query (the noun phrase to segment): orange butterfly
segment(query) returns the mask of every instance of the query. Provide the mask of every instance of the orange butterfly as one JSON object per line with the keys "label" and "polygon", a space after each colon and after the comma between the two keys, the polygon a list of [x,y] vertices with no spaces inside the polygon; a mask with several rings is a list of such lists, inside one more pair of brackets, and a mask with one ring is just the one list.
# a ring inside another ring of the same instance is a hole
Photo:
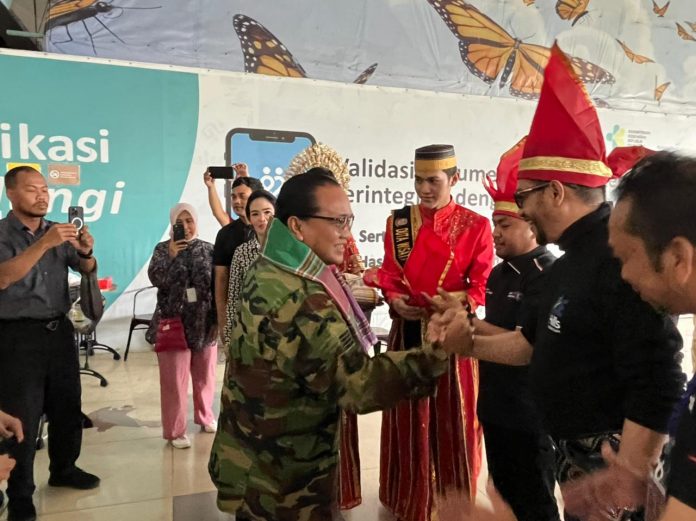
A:
{"label": "orange butterfly", "polygon": [[[428,0],[458,39],[462,60],[470,71],[485,82],[491,85],[499,76],[501,88],[510,81],[510,92],[513,96],[531,99],[538,97],[543,83],[543,73],[550,56],[550,48],[534,44],[528,44],[519,39],[514,38],[492,20],[475,8],[461,0]],[[576,73],[586,83],[600,83],[613,84],[615,79],[608,71],[594,64],[576,57],[569,57]]]}
{"label": "orange butterfly", "polygon": [[616,41],[620,44],[623,50],[626,55],[632,62],[640,64],[649,63],[654,63],[654,60],[651,59],[642,55],[637,54],[632,51],[626,44],[621,41],[617,39]]}
{"label": "orange butterfly", "polygon": [[653,12],[659,16],[657,17],[664,17],[665,14],[670,4],[671,0],[667,2],[664,6],[660,8],[655,1],[656,0],[652,0],[653,8]]}
{"label": "orange butterfly", "polygon": [[696,41],[696,38],[695,38],[688,33],[679,23],[676,23],[678,36],[685,40],[694,41]]}
{"label": "orange butterfly", "polygon": [[564,20],[573,20],[571,24],[573,26],[584,16],[588,14],[587,8],[590,0],[558,0],[555,8],[559,17]]}
{"label": "orange butterfly", "polygon": [[[127,43],[111,30],[105,22],[107,18],[115,18],[121,15],[124,10],[141,10],[158,9],[162,6],[148,7],[124,7],[112,4],[112,0],[52,0],[46,4],[46,8],[43,17],[45,23],[44,31],[50,34],[49,38],[53,44],[62,44],[74,41],[70,29],[71,25],[81,23],[89,39],[94,54],[97,55],[94,36],[100,29],[104,29],[124,45]],[[57,41],[53,39],[53,32],[60,27],[64,27],[67,39],[63,41]],[[91,19],[99,25],[90,29],[86,22]]]}
{"label": "orange butterfly", "polygon": [[[246,71],[265,75],[307,78],[306,72],[289,51],[274,35],[258,22],[247,16],[239,14],[234,16],[233,25],[242,45]],[[375,63],[365,70],[355,79],[353,83],[364,84],[371,76],[379,64]]]}
{"label": "orange butterfly", "polygon": [[657,77],[655,77],[655,82],[654,99],[659,102],[660,102],[663,95],[666,90],[671,84],[671,82],[666,82],[658,86],[657,83]]}
{"label": "orange butterfly", "polygon": [[530,6],[534,4],[535,2],[535,0],[523,0],[523,2],[525,5],[526,6]]}

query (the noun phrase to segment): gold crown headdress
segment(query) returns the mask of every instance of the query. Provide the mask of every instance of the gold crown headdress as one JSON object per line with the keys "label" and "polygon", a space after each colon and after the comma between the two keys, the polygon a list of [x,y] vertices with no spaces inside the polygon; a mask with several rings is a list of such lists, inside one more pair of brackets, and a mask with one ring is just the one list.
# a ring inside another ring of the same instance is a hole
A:
{"label": "gold crown headdress", "polygon": [[348,171],[348,167],[346,163],[336,150],[329,146],[321,143],[317,143],[305,149],[296,155],[291,161],[285,172],[286,179],[306,172],[312,168],[318,167],[322,167],[331,171],[344,190],[348,189],[350,182],[350,175]]}

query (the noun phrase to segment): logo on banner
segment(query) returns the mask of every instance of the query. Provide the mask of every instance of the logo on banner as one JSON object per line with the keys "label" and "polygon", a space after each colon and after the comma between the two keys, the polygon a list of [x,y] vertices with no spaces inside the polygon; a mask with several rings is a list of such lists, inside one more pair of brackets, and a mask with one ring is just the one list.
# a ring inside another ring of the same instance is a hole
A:
{"label": "logo on banner", "polygon": [[80,165],[60,164],[54,164],[48,164],[48,185],[71,185],[75,186],[80,184]]}
{"label": "logo on banner", "polygon": [[644,145],[650,135],[650,131],[639,129],[628,129],[617,124],[613,126],[612,130],[605,135],[605,138],[610,148],[612,148],[627,146],[635,146]]}

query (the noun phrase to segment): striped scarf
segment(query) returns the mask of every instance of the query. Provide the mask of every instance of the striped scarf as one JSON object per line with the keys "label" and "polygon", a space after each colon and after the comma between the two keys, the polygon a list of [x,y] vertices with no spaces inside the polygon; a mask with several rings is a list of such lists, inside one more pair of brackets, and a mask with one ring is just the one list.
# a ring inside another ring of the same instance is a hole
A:
{"label": "striped scarf", "polygon": [[275,218],[270,224],[261,256],[278,267],[300,277],[315,281],[322,285],[342,315],[355,339],[365,352],[379,341],[376,337],[344,278],[337,267],[327,265],[305,244],[295,238],[284,224]]}

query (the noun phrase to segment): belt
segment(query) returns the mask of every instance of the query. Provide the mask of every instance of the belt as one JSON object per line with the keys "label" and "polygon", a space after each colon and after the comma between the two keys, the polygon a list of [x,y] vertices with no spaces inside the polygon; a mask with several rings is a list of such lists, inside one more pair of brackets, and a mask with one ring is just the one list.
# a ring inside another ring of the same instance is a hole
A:
{"label": "belt", "polygon": [[33,323],[43,325],[45,329],[52,332],[57,330],[60,324],[64,320],[68,320],[65,315],[60,315],[56,317],[43,319],[31,318],[4,319],[0,319],[0,323],[6,324],[8,325]]}

